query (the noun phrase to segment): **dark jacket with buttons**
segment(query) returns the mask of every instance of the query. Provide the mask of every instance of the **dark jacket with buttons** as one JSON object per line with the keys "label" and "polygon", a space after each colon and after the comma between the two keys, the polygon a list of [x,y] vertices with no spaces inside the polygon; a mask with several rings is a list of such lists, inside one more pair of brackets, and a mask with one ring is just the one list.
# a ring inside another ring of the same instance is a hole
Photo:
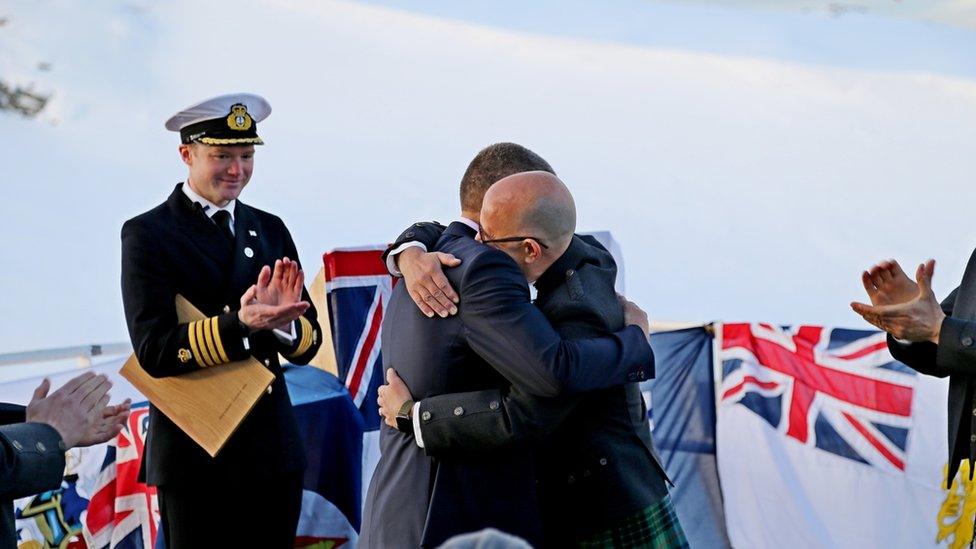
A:
{"label": "dark jacket with buttons", "polygon": [[947,487],[955,476],[961,461],[968,458],[970,462],[970,472],[974,471],[973,462],[976,458],[976,369],[976,295],[976,251],[969,261],[960,285],[940,304],[947,317],[942,326],[938,344],[927,342],[904,344],[888,336],[888,346],[893,357],[923,374],[949,378],[948,405],[948,445],[949,453]]}
{"label": "dark jacket with buttons", "polygon": [[[126,222],[122,229],[122,292],[125,314],[134,351],[142,367],[153,377],[178,375],[202,368],[218,368],[223,364],[251,356],[261,361],[276,375],[269,394],[264,395],[214,459],[155,407],[151,407],[143,469],[149,484],[188,483],[204,479],[214,484],[250,482],[304,469],[304,453],[278,357],[280,353],[296,364],[306,364],[315,354],[322,340],[314,306],[296,324],[296,336],[292,344],[284,344],[270,330],[248,334],[237,318],[240,297],[256,281],[260,268],[286,256],[297,261],[298,254],[289,232],[280,218],[237,201],[234,216],[235,239],[231,242],[197,205],[193,204],[178,185],[166,202]],[[205,320],[191,323],[179,323],[174,301],[178,293],[209,317]],[[311,302],[306,290],[303,299]]]}
{"label": "dark jacket with buttons", "polygon": [[58,488],[62,482],[65,465],[65,449],[59,433],[50,425],[39,423],[25,423],[25,410],[23,406],[0,403],[0,548],[16,548],[16,536],[13,500]]}
{"label": "dark jacket with buttons", "polygon": [[[648,342],[638,327],[630,326],[600,338],[573,342],[561,337],[531,302],[525,277],[508,255],[474,241],[474,231],[460,222],[450,225],[432,248],[460,257],[462,264],[445,273],[460,295],[459,314],[446,318],[428,318],[419,311],[402,284],[396,286],[383,321],[382,355],[385,368],[394,367],[418,400],[440,394],[502,388],[514,384],[529,394],[552,396],[616,386],[653,362]],[[541,533],[531,452],[524,448],[508,448],[440,458],[427,457],[411,435],[382,425],[380,439],[381,457],[371,481],[366,501],[360,548],[435,547],[456,534],[494,527],[538,544]],[[423,411],[419,421],[434,423],[469,413],[462,406],[442,411]]]}
{"label": "dark jacket with buttons", "polygon": [[[536,442],[536,461],[546,546],[565,547],[606,529],[656,503],[667,494],[666,476],[653,448],[645,405],[635,375],[630,383],[576,396],[547,399],[528,394],[517,387],[438,396],[422,400],[420,409],[446,417],[444,421],[420,424],[427,455],[440,456],[508,447],[526,442]],[[538,296],[535,303],[563,337],[574,339],[594,337],[620,329],[624,324],[623,310],[615,292],[616,265],[611,255],[592,237],[575,237],[568,249],[536,282]],[[469,413],[454,417],[444,412],[461,406]]]}

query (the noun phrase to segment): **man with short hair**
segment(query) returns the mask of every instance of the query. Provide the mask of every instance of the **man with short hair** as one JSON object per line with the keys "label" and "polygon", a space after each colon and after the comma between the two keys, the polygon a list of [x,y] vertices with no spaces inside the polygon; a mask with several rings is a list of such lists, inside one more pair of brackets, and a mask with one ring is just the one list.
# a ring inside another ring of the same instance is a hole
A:
{"label": "man with short hair", "polygon": [[[643,400],[637,382],[574,396],[548,400],[525,393],[520,387],[431,396],[414,405],[419,413],[462,407],[467,413],[435,422],[420,421],[413,434],[428,456],[441,457],[533,444],[546,547],[598,546],[603,547],[684,547],[688,545],[668,495],[666,474],[655,454]],[[481,241],[509,254],[539,293],[535,303],[564,338],[580,339],[609,333],[623,324],[624,312],[614,291],[616,268],[611,255],[590,237],[575,237],[576,208],[570,192],[555,175],[545,172],[528,172],[508,176],[487,189],[481,212]],[[388,421],[402,404],[412,398],[403,382],[392,370],[388,375],[389,385],[380,388],[381,413]]]}
{"label": "man with short hair", "polygon": [[[292,547],[301,506],[305,456],[279,360],[280,353],[296,364],[307,364],[321,344],[320,329],[308,295],[293,239],[280,218],[245,204],[238,199],[253,171],[255,146],[263,144],[256,125],[271,113],[267,100],[252,94],[230,94],[209,99],[175,114],[166,124],[167,129],[181,133],[180,157],[188,168],[187,181],[178,184],[164,203],[126,222],[122,229],[122,293],[130,336],[139,364],[153,377],[180,375],[252,357],[263,363],[276,379],[216,456],[212,457],[154,406],[150,407],[149,430],[142,469],[148,484],[158,487],[163,536],[170,548],[231,546],[244,539],[254,547]],[[188,324],[179,321],[174,300],[180,294],[208,317]]]}
{"label": "man with short hair", "polygon": [[[462,216],[426,247],[439,255],[435,261],[457,258],[459,265],[445,274],[457,290],[456,315],[440,318],[419,314],[404,284],[396,286],[384,319],[383,358],[386,368],[394,367],[420,399],[453,392],[503,388],[514,385],[530,395],[553,397],[612,387],[629,380],[644,379],[654,362],[646,336],[646,316],[632,305],[630,323],[602,336],[572,341],[558,335],[537,307],[531,304],[526,278],[507,254],[476,241],[482,196],[463,189],[472,180],[470,168],[462,182]],[[433,423],[468,414],[464,407],[419,410],[408,404],[397,410],[397,430],[381,425],[381,458],[369,486],[360,541],[362,547],[434,547],[456,534],[493,527],[539,544],[542,538],[531,455],[523,448],[500,448],[478,453],[428,458],[413,437],[415,423]],[[505,165],[505,154],[494,156],[492,174],[521,169],[521,161]],[[421,224],[405,232],[402,238],[415,238],[418,232],[436,234],[437,226]],[[539,156],[516,145],[505,144],[521,160]],[[550,243],[534,241],[534,245],[542,249]]]}

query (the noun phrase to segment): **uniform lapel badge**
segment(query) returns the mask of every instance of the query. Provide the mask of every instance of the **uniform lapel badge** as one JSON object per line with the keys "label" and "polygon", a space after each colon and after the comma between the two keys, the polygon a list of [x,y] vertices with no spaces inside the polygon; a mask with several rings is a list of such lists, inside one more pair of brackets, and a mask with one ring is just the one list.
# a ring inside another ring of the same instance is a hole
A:
{"label": "uniform lapel badge", "polygon": [[182,364],[188,362],[193,358],[191,353],[188,349],[182,348],[178,350],[178,357]]}
{"label": "uniform lapel badge", "polygon": [[257,236],[257,232],[254,230],[248,230],[248,232],[250,236],[255,237]]}
{"label": "uniform lapel badge", "polygon": [[254,251],[249,247],[245,247],[243,251],[244,255],[249,258],[252,258],[254,255]]}
{"label": "uniform lapel badge", "polygon": [[231,107],[231,111],[226,120],[229,128],[233,130],[245,131],[250,129],[253,121],[247,111],[247,107],[243,104],[238,103]]}

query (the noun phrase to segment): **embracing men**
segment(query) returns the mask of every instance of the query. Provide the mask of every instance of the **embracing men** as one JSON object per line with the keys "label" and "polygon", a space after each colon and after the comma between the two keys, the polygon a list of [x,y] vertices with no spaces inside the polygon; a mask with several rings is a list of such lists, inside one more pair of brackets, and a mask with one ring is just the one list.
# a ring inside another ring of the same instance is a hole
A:
{"label": "embracing men", "polygon": [[[364,547],[435,547],[453,535],[493,527],[522,537],[537,546],[682,547],[687,545],[667,495],[666,476],[653,452],[644,405],[636,383],[653,374],[653,358],[647,340],[647,318],[633,303],[622,304],[613,290],[616,268],[610,255],[593,238],[574,236],[576,215],[572,196],[545,161],[524,147],[504,142],[481,151],[461,179],[462,217],[447,227],[422,223],[408,229],[390,250],[401,254],[388,263],[401,268],[407,279],[395,289],[384,323],[383,355],[390,385],[381,389],[380,406],[388,424],[381,430],[381,457],[368,491],[361,542]],[[429,266],[438,260],[453,266],[443,274]],[[534,282],[539,296],[532,305],[527,282]],[[406,247],[414,242],[432,253]],[[411,281],[411,272],[425,272]]]}

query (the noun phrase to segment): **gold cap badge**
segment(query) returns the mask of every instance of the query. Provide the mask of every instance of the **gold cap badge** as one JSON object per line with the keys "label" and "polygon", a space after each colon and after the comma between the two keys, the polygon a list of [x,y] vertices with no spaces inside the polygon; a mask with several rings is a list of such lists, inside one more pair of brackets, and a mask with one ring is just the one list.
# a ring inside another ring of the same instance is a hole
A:
{"label": "gold cap badge", "polygon": [[245,131],[250,129],[253,122],[251,117],[247,111],[247,107],[243,104],[236,104],[231,107],[230,115],[226,118],[229,129],[240,131]]}

